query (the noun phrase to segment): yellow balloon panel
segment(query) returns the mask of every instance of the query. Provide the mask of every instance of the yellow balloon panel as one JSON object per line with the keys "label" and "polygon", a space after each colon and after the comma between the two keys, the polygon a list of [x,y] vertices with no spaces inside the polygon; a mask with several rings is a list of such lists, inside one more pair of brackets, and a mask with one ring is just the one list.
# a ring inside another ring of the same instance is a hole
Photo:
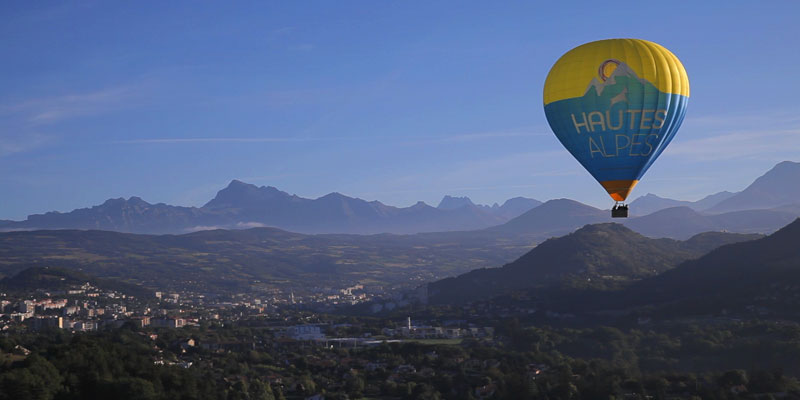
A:
{"label": "yellow balloon panel", "polygon": [[576,47],[565,54],[555,63],[547,77],[544,88],[544,105],[566,99],[584,96],[591,81],[596,78],[608,77],[620,63],[624,63],[634,71],[638,77],[645,79],[657,87],[659,91],[689,97],[689,86],[688,77],[683,66],[676,56],[659,44],[641,39],[609,39],[589,43]]}

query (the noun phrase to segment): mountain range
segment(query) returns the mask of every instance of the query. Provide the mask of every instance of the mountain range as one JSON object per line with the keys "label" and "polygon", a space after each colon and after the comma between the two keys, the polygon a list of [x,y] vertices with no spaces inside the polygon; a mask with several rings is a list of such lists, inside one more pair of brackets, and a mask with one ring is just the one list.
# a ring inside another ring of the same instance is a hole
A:
{"label": "mountain range", "polygon": [[634,200],[629,204],[633,216],[642,216],[668,208],[679,207],[687,207],[697,211],[704,211],[729,198],[737,194],[727,191],[723,191],[707,196],[700,200],[696,201],[688,201],[665,198],[649,193]]}
{"label": "mountain range", "polygon": [[473,204],[468,198],[445,197],[440,207],[432,207],[422,202],[404,208],[389,206],[377,201],[367,201],[333,192],[314,200],[292,195],[270,186],[257,186],[234,180],[203,207],[186,207],[163,204],[151,204],[138,197],[111,199],[97,206],[75,210],[67,213],[53,212],[31,215],[24,221],[0,221],[0,229],[7,231],[45,229],[93,229],[132,233],[147,233],[151,234],[178,233],[220,228],[237,229],[269,226],[302,233],[350,233],[363,234],[386,233],[410,233],[444,231],[473,230],[501,224],[538,205],[540,201],[520,197],[508,200],[501,206],[495,205],[491,207]]}
{"label": "mountain range", "polygon": [[[332,233],[371,234],[383,233],[410,234],[426,232],[479,231],[478,236],[493,237],[497,235],[522,234],[538,239],[565,234],[587,224],[611,221],[607,212],[569,199],[552,200],[542,203],[537,200],[520,197],[507,200],[503,205],[476,205],[467,197],[445,196],[436,208],[421,202],[409,207],[396,207],[333,193],[314,199],[303,198],[269,186],[260,187],[235,180],[202,207],[187,207],[148,203],[138,197],[111,199],[100,205],[64,213],[54,212],[32,215],[23,221],[0,221],[0,231],[51,229],[90,229],[149,234],[174,234],[213,229],[243,229],[255,227],[272,227],[305,234]],[[718,231],[771,233],[800,216],[800,163],[786,161],[778,164],[741,192],[720,192],[695,202],[667,199],[651,194],[641,197],[630,203],[632,218],[620,221],[632,229],[647,236],[686,239],[700,232]]]}
{"label": "mountain range", "polygon": [[800,215],[796,210],[786,209],[766,209],[735,211],[718,214],[708,214],[700,213],[687,207],[674,207],[661,210],[642,217],[630,218],[624,221],[624,225],[644,235],[651,237],[664,237],[680,239],[685,239],[702,232],[713,231],[720,231],[744,233],[771,233],[791,222]]}
{"label": "mountain range", "polygon": [[718,213],[758,209],[773,209],[800,204],[800,163],[788,161],[779,163],[740,192],[733,193],[726,191],[713,194],[695,202],[676,200],[662,197],[649,193],[636,199],[630,203],[630,208],[633,215],[646,215],[664,209],[674,207],[688,207],[696,211],[708,213]]}
{"label": "mountain range", "polygon": [[715,213],[753,209],[762,209],[773,208],[800,203],[800,163],[785,161],[778,164],[767,173],[757,179],[742,191],[724,200],[708,209],[709,212]]}
{"label": "mountain range", "polygon": [[537,200],[523,197],[516,197],[508,200],[501,206],[495,203],[491,206],[485,205],[477,205],[473,203],[469,197],[456,197],[445,195],[436,208],[443,210],[453,210],[465,207],[477,207],[499,216],[508,220],[515,218],[525,212],[542,204],[542,202]]}
{"label": "mountain range", "polygon": [[585,225],[606,222],[617,222],[643,235],[654,238],[671,238],[684,240],[700,233],[711,231],[746,233],[771,233],[791,222],[800,215],[800,210],[788,207],[766,210],[756,210],[738,211],[719,214],[702,214],[687,207],[675,207],[661,210],[645,216],[622,219],[612,219],[607,210],[602,210],[568,199],[558,199],[548,201],[503,224],[477,231],[490,237],[494,235],[525,235],[539,242],[549,237],[565,235]]}

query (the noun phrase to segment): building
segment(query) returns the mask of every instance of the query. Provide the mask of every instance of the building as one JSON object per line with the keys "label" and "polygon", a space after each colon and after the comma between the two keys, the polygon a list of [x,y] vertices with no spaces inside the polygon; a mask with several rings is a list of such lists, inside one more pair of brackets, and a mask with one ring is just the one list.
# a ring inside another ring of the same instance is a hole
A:
{"label": "building", "polygon": [[131,320],[137,327],[142,328],[142,327],[149,326],[151,322],[151,320],[149,316],[139,316],[141,317],[137,317],[131,318]]}
{"label": "building", "polygon": [[161,328],[180,328],[185,326],[185,320],[180,318],[167,317],[169,318],[151,319],[149,324],[154,327]]}
{"label": "building", "polygon": [[78,331],[92,331],[97,330],[97,323],[92,321],[76,321],[73,325],[73,330]]}
{"label": "building", "polygon": [[28,300],[26,300],[19,303],[17,308],[18,312],[25,314],[30,314],[35,312],[35,302]]}
{"label": "building", "polygon": [[186,350],[190,348],[195,347],[196,343],[194,339],[190,338],[190,339],[179,342],[179,347],[184,350]]}
{"label": "building", "polygon": [[38,331],[50,329],[63,329],[63,321],[62,317],[36,317],[31,319],[31,327],[34,331]]}
{"label": "building", "polygon": [[71,306],[67,307],[64,307],[62,311],[62,312],[64,316],[75,314],[79,312],[80,311],[80,307],[76,306]]}
{"label": "building", "polygon": [[284,333],[288,337],[295,340],[320,340],[325,338],[325,336],[321,331],[321,327],[314,325],[297,325],[293,326],[287,327]]}

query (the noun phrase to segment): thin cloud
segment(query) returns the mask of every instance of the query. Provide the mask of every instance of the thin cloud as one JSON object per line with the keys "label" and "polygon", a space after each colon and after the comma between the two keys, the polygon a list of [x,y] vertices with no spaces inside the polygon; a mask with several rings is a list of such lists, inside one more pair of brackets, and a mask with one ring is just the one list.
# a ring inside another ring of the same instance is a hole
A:
{"label": "thin cloud", "polygon": [[456,143],[477,141],[516,137],[546,136],[551,134],[537,132],[516,130],[514,131],[506,131],[486,132],[472,133],[444,136],[411,136],[413,140],[400,143],[402,145],[421,145],[428,144],[451,143]]}
{"label": "thin cloud", "polygon": [[247,183],[262,182],[271,182],[288,178],[294,178],[315,175],[310,173],[303,173],[293,172],[291,173],[283,173],[267,175],[253,176],[246,176],[238,178],[239,180]]}
{"label": "thin cloud", "polygon": [[265,143],[288,142],[306,142],[315,141],[338,140],[353,140],[350,138],[298,138],[276,137],[244,138],[219,138],[165,138],[139,139],[118,141],[112,142],[118,144],[174,144],[197,143]]}
{"label": "thin cloud", "polygon": [[683,183],[688,181],[703,182],[713,181],[717,178],[710,176],[685,176],[680,176],[663,177],[653,178],[647,178],[646,182],[652,183],[657,182],[678,182]]}
{"label": "thin cloud", "polygon": [[280,38],[285,37],[291,34],[297,30],[296,27],[290,26],[286,26],[288,27],[283,27],[275,29],[269,32],[266,37],[268,41],[272,41]]}
{"label": "thin cloud", "polygon": [[286,50],[293,51],[307,52],[315,49],[317,45],[301,41],[297,43],[298,29],[295,27],[289,26],[287,27],[277,28],[267,33],[266,38],[267,43],[284,46]]}
{"label": "thin cloud", "polygon": [[[418,189],[392,190],[368,192],[359,192],[352,195],[367,198],[379,196],[401,194],[412,194],[422,196],[428,196],[433,195],[437,196],[458,191],[480,191],[504,189],[535,188],[542,185],[536,184],[514,184],[510,185],[477,186],[457,187],[438,187],[434,189]],[[382,201],[381,202],[386,205],[390,205],[388,202]],[[404,206],[395,206],[399,208]],[[423,203],[428,204],[424,200]]]}
{"label": "thin cloud", "polygon": [[780,110],[773,110],[751,114],[717,115],[709,115],[687,118],[686,124],[692,126],[696,125],[701,126],[705,129],[737,129],[743,126],[752,127],[775,127],[798,126],[800,123],[800,110],[794,109],[782,109]]}
{"label": "thin cloud", "polygon": [[[720,115],[708,115],[687,120],[687,135],[681,134],[678,139],[667,148],[664,155],[691,158],[701,161],[714,161],[741,158],[765,158],[770,159],[795,155],[800,149],[800,117],[795,109],[781,109],[752,114]],[[692,132],[705,132],[704,137],[683,141],[684,137],[691,137]]]}
{"label": "thin cloud", "polygon": [[290,50],[305,52],[314,50],[317,47],[313,44],[309,43],[304,43],[300,44],[288,46]]}
{"label": "thin cloud", "polygon": [[536,188],[542,185],[536,184],[516,184],[514,185],[504,185],[484,186],[462,187],[454,187],[444,189],[447,191],[477,191],[492,190],[505,189],[528,188]]}
{"label": "thin cloud", "polygon": [[51,136],[35,133],[31,133],[21,136],[0,138],[0,157],[2,157],[17,153],[29,151],[47,144],[53,140]]}
{"label": "thin cloud", "polygon": [[[511,137],[542,136],[546,134],[538,133],[514,131],[510,132],[493,132],[477,133],[443,136],[424,135],[416,136],[409,136],[415,141],[402,141],[398,143],[390,139],[372,136],[355,137],[232,137],[188,138],[156,138],[123,140],[111,142],[118,144],[175,144],[198,143],[279,143],[329,141],[379,141],[398,145],[444,143],[449,143],[486,140]],[[404,140],[410,138],[406,136]]]}
{"label": "thin cloud", "polygon": [[783,155],[787,153],[797,154],[800,149],[800,129],[791,129],[787,130],[761,131],[735,132],[670,144],[664,154],[666,156],[686,157],[705,161],[714,160],[722,160],[770,155]]}
{"label": "thin cloud", "polygon": [[44,124],[74,117],[99,114],[130,105],[130,100],[137,96],[141,91],[141,86],[135,85],[126,85],[89,92],[79,93],[30,99],[13,104],[0,105],[0,114],[21,114],[30,124]]}
{"label": "thin cloud", "polygon": [[240,229],[246,229],[255,228],[268,227],[269,225],[257,222],[237,222],[235,226]]}
{"label": "thin cloud", "polygon": [[205,231],[223,229],[227,228],[224,226],[213,226],[215,225],[207,226],[200,225],[198,226],[197,226],[186,228],[183,231],[187,233],[192,233],[194,232]]}
{"label": "thin cloud", "polygon": [[[478,160],[465,161],[436,173],[425,171],[398,177],[381,182],[381,186],[395,188],[395,192],[418,187],[435,188],[437,192],[449,187],[451,191],[460,188],[470,188],[475,191],[481,188],[504,188],[509,185],[517,187],[526,187],[531,178],[546,176],[563,176],[579,174],[580,170],[552,169],[559,165],[549,165],[554,162],[559,163],[564,157],[564,150],[549,151],[531,152],[511,154],[505,156]],[[505,179],[505,183],[495,184],[499,179]],[[494,183],[489,185],[480,183]]]}

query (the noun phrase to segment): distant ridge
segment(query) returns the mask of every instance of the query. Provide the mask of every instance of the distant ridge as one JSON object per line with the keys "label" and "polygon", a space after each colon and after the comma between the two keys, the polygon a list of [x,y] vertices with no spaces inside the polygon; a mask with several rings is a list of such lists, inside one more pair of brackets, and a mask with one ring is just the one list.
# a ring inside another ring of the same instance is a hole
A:
{"label": "distant ridge", "polygon": [[522,197],[515,197],[506,201],[494,211],[495,214],[505,218],[512,219],[523,214],[528,211],[543,204],[541,201],[534,199]]}
{"label": "distant ridge", "polygon": [[707,211],[716,213],[754,209],[767,209],[800,203],[800,163],[788,161],[784,161],[775,166],[742,191],[722,201]]}
{"label": "distant ridge", "polygon": [[660,210],[648,215],[627,220],[623,223],[631,229],[651,237],[664,237],[679,238],[688,237],[700,232],[713,231],[721,230],[720,226],[698,212],[686,206],[680,206]]}
{"label": "distant ridge", "polygon": [[715,213],[759,209],[772,209],[782,207],[800,207],[800,175],[800,163],[789,161],[785,161],[777,164],[763,175],[757,179],[743,191],[734,193],[726,191],[713,194],[695,202],[683,201],[665,198],[649,193],[636,199],[630,203],[631,213],[638,216],[645,215],[667,208],[685,206],[701,212]]}
{"label": "distant ridge", "polygon": [[649,193],[636,199],[630,203],[630,209],[632,214],[636,216],[641,216],[646,215],[668,208],[685,206],[697,211],[702,211],[712,207],[736,194],[728,191],[723,191],[707,196],[700,200],[694,202],[677,200],[662,197]]}
{"label": "distant ridge", "polygon": [[264,186],[260,187],[237,180],[232,180],[227,187],[217,192],[216,196],[201,208],[211,210],[251,208],[257,208],[264,207],[276,201],[289,201],[302,202],[307,200],[294,195],[290,195],[271,186]]}
{"label": "distant ridge", "polygon": [[584,225],[599,222],[610,221],[610,216],[608,211],[601,210],[569,199],[558,199],[548,201],[541,205],[532,209],[502,225],[490,228],[487,230],[506,233],[521,233],[534,231],[553,236],[564,234]]}
{"label": "distant ridge", "polygon": [[[335,233],[368,234],[385,233],[408,234],[429,232],[473,231],[488,230],[477,235],[508,234],[523,234],[535,237],[546,237],[566,234],[586,224],[611,221],[608,210],[601,210],[569,199],[558,199],[542,203],[534,199],[518,197],[490,206],[475,204],[467,197],[445,196],[436,208],[421,202],[409,207],[393,207],[377,201],[369,201],[334,192],[315,199],[301,197],[270,186],[257,186],[234,179],[203,207],[186,207],[149,203],[138,197],[110,199],[99,205],[63,213],[55,212],[31,215],[25,221],[0,221],[0,231],[55,229],[92,229],[131,233],[176,234],[209,229],[243,229],[255,227],[274,227],[300,233]],[[786,161],[777,165],[740,193],[720,192],[695,202],[678,201],[649,194],[631,202],[631,218],[619,221],[643,234],[653,237],[685,238],[706,230],[771,233],[800,214],[800,171],[800,163]],[[667,210],[683,206],[684,210]]]}
{"label": "distant ridge", "polygon": [[162,234],[167,233],[181,233],[209,229],[241,229],[270,226],[301,233],[353,233],[357,234],[434,232],[472,230],[498,225],[539,204],[537,200],[520,198],[509,200],[502,207],[475,206],[468,198],[464,198],[472,206],[438,209],[421,202],[409,207],[392,207],[377,201],[368,201],[334,192],[313,200],[288,193],[271,186],[256,186],[235,179],[202,207],[185,207],[149,203],[138,197],[110,199],[100,205],[64,213],[54,212],[31,215],[24,221],[0,221],[0,231],[48,229],[93,229],[132,233]]}
{"label": "distant ridge", "polygon": [[711,231],[726,231],[744,233],[771,233],[793,221],[800,213],[787,210],[755,210],[737,211],[718,214],[702,214],[688,207],[674,207],[661,210],[645,216],[627,219],[624,224],[628,227],[647,236],[654,237],[666,237],[680,239],[685,239],[702,232]]}
{"label": "distant ridge", "polygon": [[184,207],[167,205],[162,203],[156,204],[151,204],[138,197],[131,197],[127,199],[121,198],[107,200],[103,204],[89,208],[78,209],[68,213],[50,212],[43,214],[29,215],[26,221],[7,223],[6,228],[17,229],[96,229],[129,232],[140,232],[167,233],[174,232],[176,226],[181,227],[189,226],[193,224],[212,224],[219,217],[194,207]]}
{"label": "distant ridge", "polygon": [[411,207],[401,208],[386,205],[377,201],[367,201],[334,192],[315,199],[308,199],[286,193],[272,187],[259,187],[239,181],[232,181],[228,186],[217,193],[216,197],[203,206],[203,210],[207,210],[225,214],[230,220],[256,223],[302,233],[356,233],[361,234],[384,233],[410,233],[477,229],[502,223],[506,220],[488,211],[475,206],[450,209],[439,209],[420,202]]}
{"label": "distant ridge", "polygon": [[786,207],[769,210],[752,210],[738,211],[719,214],[704,214],[687,207],[674,207],[661,210],[648,215],[623,219],[611,219],[608,210],[602,210],[568,199],[558,199],[549,201],[501,225],[489,228],[485,231],[506,234],[536,234],[543,237],[560,236],[571,232],[587,224],[613,221],[621,224],[643,235],[654,238],[668,238],[685,240],[700,233],[711,231],[719,231],[742,233],[771,233],[791,222],[800,215],[800,208]]}
{"label": "distant ridge", "polygon": [[446,210],[452,210],[464,207],[477,207],[494,215],[499,216],[508,220],[516,217],[542,204],[542,202],[534,199],[522,197],[515,197],[504,202],[502,206],[495,203],[491,206],[474,204],[469,197],[455,197],[447,195],[440,202],[436,208]]}
{"label": "distant ridge", "polygon": [[[465,207],[472,206],[477,206],[467,197],[457,197],[446,195],[442,199],[437,207],[438,209],[449,210]],[[486,206],[482,207],[491,208]]]}

